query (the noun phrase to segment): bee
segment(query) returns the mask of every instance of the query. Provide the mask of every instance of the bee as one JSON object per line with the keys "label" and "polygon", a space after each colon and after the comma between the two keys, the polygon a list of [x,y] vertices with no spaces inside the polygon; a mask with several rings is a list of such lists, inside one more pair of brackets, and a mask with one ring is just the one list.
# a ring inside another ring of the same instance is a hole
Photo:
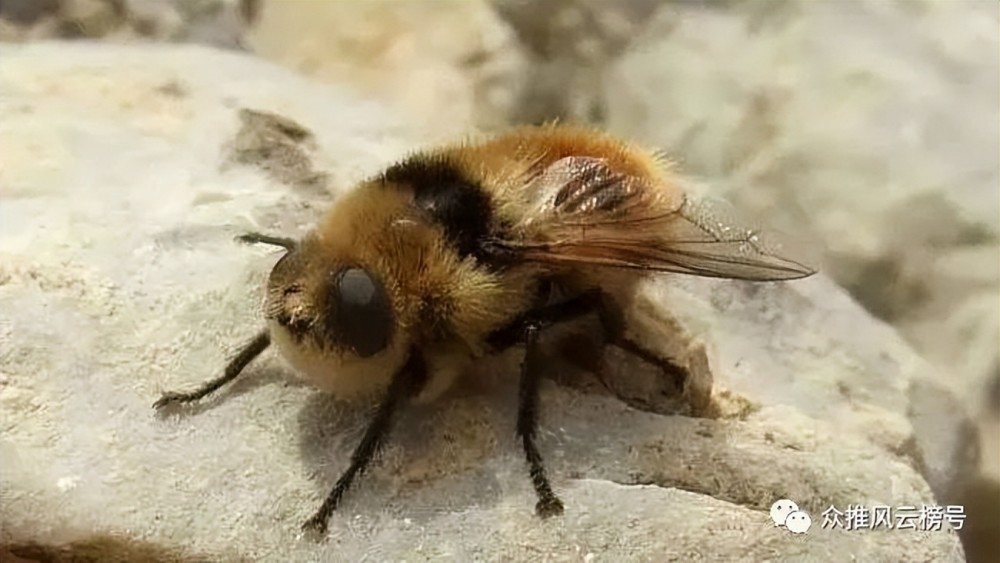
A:
{"label": "bee", "polygon": [[395,417],[406,404],[434,401],[479,359],[520,344],[526,347],[520,373],[516,427],[537,497],[536,514],[544,518],[563,513],[564,505],[552,488],[536,440],[539,411],[539,336],[547,327],[597,312],[609,343],[648,359],[657,356],[625,336],[622,315],[642,278],[662,272],[757,281],[791,280],[812,275],[815,270],[761,245],[758,234],[716,219],[687,194],[669,166],[654,153],[593,129],[554,125],[517,128],[488,140],[455,144],[410,155],[340,197],[312,231],[299,241],[251,232],[238,238],[244,242],[277,245],[286,251],[269,272],[264,310],[268,326],[243,347],[219,377],[188,393],[166,392],[155,404],[156,408],[199,400],[237,377],[251,361],[272,344],[306,380],[342,399],[375,398],[377,405],[347,467],[317,511],[302,527],[321,533],[356,477],[364,472],[387,439]]}

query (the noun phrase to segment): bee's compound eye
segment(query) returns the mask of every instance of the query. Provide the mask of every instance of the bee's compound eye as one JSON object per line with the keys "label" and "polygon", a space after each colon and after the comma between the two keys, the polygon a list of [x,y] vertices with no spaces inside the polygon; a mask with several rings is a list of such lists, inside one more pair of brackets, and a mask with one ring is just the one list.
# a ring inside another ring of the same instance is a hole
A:
{"label": "bee's compound eye", "polygon": [[372,278],[364,269],[354,267],[336,271],[332,279],[332,314],[328,316],[328,328],[337,341],[352,348],[361,358],[369,357],[383,350],[388,344],[392,327],[392,313],[388,297],[382,284],[377,280]]}

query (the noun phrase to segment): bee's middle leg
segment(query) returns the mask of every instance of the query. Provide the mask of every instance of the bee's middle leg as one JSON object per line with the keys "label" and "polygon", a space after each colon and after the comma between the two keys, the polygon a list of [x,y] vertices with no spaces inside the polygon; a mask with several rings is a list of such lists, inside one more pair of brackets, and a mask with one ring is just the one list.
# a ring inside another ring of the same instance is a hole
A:
{"label": "bee's middle leg", "polygon": [[522,340],[526,348],[521,370],[516,434],[521,438],[533,486],[537,494],[536,514],[543,518],[561,514],[564,509],[563,503],[554,492],[547,477],[542,457],[535,442],[538,427],[539,389],[542,374],[539,359],[538,339],[541,329],[556,323],[563,322],[591,313],[600,305],[600,293],[588,292],[563,302],[545,306],[533,310],[493,334],[489,340],[499,351]]}
{"label": "bee's middle leg", "polygon": [[529,465],[529,472],[538,500],[535,513],[544,518],[560,514],[564,511],[563,503],[553,491],[547,476],[541,455],[535,442],[538,425],[538,408],[541,371],[537,362],[539,326],[531,323],[525,328],[526,348],[521,370],[521,377],[519,389],[519,401],[516,432],[521,439],[526,458]]}

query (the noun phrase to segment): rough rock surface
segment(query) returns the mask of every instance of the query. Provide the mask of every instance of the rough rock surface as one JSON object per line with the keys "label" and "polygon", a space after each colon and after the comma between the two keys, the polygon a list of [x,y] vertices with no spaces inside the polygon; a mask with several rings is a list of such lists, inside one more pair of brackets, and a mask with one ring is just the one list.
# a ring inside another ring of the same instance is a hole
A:
{"label": "rough rock surface", "polygon": [[[272,250],[235,245],[231,237],[247,228],[299,236],[331,198],[305,175],[283,176],[244,157],[261,139],[276,138],[294,163],[308,162],[333,195],[414,146],[414,139],[380,108],[338,88],[317,86],[264,62],[201,48],[33,44],[0,51],[0,368],[0,516],[3,541],[63,542],[103,532],[219,557],[261,560],[455,559],[646,560],[824,560],[851,555],[860,560],[963,560],[954,532],[889,531],[853,532],[819,526],[827,506],[936,504],[929,482],[958,465],[932,455],[952,448],[952,437],[922,433],[914,410],[942,425],[961,425],[959,413],[916,404],[922,392],[947,397],[906,344],[822,276],[787,285],[760,285],[670,277],[650,286],[632,317],[635,334],[694,373],[709,371],[716,384],[711,417],[677,416],[638,409],[579,380],[545,383],[541,446],[568,508],[564,517],[541,522],[532,515],[534,497],[513,435],[516,350],[487,364],[476,379],[440,404],[407,412],[381,462],[348,497],[322,545],[297,538],[298,528],[342,470],[361,428],[364,408],[340,404],[300,384],[279,358],[266,354],[238,383],[185,416],[156,417],[149,406],[162,390],[190,386],[216,374],[226,356],[260,325],[261,283],[275,257]],[[767,508],[781,497],[791,498],[812,515],[815,526],[803,537],[772,526]]]}
{"label": "rough rock surface", "polygon": [[831,4],[794,0],[783,2],[749,2],[711,7],[701,3],[683,3],[661,9],[605,78],[604,98],[609,129],[672,151],[687,168],[746,209],[765,211],[788,232],[810,232],[825,246],[826,269],[876,315],[897,325],[928,359],[936,362],[974,412],[981,408],[983,391],[997,372],[997,343],[1000,336],[1000,215],[1000,173],[997,98],[1000,92],[998,4],[977,2],[885,2],[878,0]]}
{"label": "rough rock surface", "polygon": [[157,41],[197,42],[223,47],[234,48],[240,45],[244,22],[241,16],[241,6],[254,4],[253,0],[241,2],[237,0],[4,0],[0,5],[0,41],[25,42],[57,38],[66,39],[101,39],[114,42]]}
{"label": "rough rock surface", "polygon": [[[974,415],[980,428],[981,475],[1000,484],[1000,425],[996,422],[1000,403],[988,390],[1000,379],[997,344],[1000,340],[1000,191],[1000,138],[998,124],[1000,13],[996,2],[885,2],[880,0],[827,3],[792,0],[785,2],[681,3],[663,7],[606,74],[602,99],[608,129],[672,151],[690,171],[744,209],[762,212],[788,233],[808,233],[825,248],[825,270],[877,316],[893,324],[937,370],[937,378],[959,397],[951,406]],[[937,493],[956,500],[976,471],[958,473],[959,482],[934,482]],[[1000,504],[995,504],[981,518],[1000,519]],[[958,449],[972,430],[958,427]],[[933,393],[923,395],[925,403],[938,400]]]}
{"label": "rough rock surface", "polygon": [[659,0],[630,0],[623,2],[608,2],[604,0],[491,0],[497,12],[514,31],[529,55],[527,73],[530,77],[517,89],[518,103],[510,114],[511,119],[520,123],[540,123],[555,119],[601,123],[607,118],[604,91],[605,74],[617,59],[623,55],[656,13],[668,4]]}
{"label": "rough rock surface", "polygon": [[245,44],[252,52],[321,80],[348,83],[413,117],[426,135],[454,136],[467,133],[471,128],[491,129],[507,124],[525,77],[524,55],[514,35],[485,0],[439,0],[431,2],[401,2],[394,0],[368,0],[364,2],[288,2],[281,0],[261,0],[245,32]]}

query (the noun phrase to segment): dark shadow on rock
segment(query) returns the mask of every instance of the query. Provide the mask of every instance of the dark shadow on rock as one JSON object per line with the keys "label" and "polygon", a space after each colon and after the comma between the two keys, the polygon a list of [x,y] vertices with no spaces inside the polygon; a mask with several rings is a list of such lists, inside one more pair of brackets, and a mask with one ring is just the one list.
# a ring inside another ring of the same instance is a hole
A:
{"label": "dark shadow on rock", "polygon": [[664,415],[683,415],[712,417],[715,410],[711,406],[712,379],[706,360],[693,352],[683,363],[651,350],[626,348],[607,342],[596,322],[586,322],[547,336],[547,359],[551,367],[546,371],[549,378],[561,384],[586,393],[612,396],[637,410]]}
{"label": "dark shadow on rock", "polygon": [[[496,442],[492,435],[495,422],[486,399],[463,396],[459,393],[451,393],[428,405],[412,405],[400,411],[383,449],[366,472],[358,477],[344,498],[340,510],[350,513],[367,512],[373,514],[385,511],[418,521],[431,519],[439,512],[460,511],[497,502],[501,494],[487,467]],[[318,392],[308,398],[298,417],[301,457],[306,469],[313,477],[319,495],[316,508],[349,465],[352,453],[360,441],[375,405],[373,401],[360,404],[340,401],[328,394]],[[340,516],[333,514],[331,528]],[[467,472],[478,473],[476,477],[469,479]]]}
{"label": "dark shadow on rock", "polygon": [[[523,466],[522,484],[501,483],[496,465],[502,457],[506,465],[512,457],[524,464],[523,452],[515,431],[518,406],[518,385],[523,347],[515,347],[505,353],[485,359],[441,398],[427,405],[410,405],[399,412],[383,451],[364,474],[357,477],[339,509],[349,514],[387,512],[419,522],[431,520],[438,512],[455,512],[499,503],[504,490],[531,489],[527,465]],[[570,444],[589,444],[594,438],[581,425],[563,438],[561,421],[580,417],[565,410],[573,403],[547,403],[545,399],[560,396],[566,402],[566,392],[612,397],[636,409],[661,415],[685,412],[684,396],[656,367],[641,373],[633,364],[612,366],[613,387],[596,378],[593,368],[607,363],[605,346],[586,329],[582,332],[555,330],[543,334],[541,360],[546,378],[567,389],[554,393],[543,391],[540,408],[539,444],[555,485],[570,479],[594,477],[588,469],[597,459],[589,447],[581,449]],[[363,404],[342,402],[328,394],[318,392],[308,398],[298,416],[301,458],[316,484],[317,506],[344,472],[376,406],[374,399]],[[622,449],[614,444],[594,443],[592,448]],[[331,527],[343,516],[333,515]],[[636,391],[632,397],[621,389]]]}

